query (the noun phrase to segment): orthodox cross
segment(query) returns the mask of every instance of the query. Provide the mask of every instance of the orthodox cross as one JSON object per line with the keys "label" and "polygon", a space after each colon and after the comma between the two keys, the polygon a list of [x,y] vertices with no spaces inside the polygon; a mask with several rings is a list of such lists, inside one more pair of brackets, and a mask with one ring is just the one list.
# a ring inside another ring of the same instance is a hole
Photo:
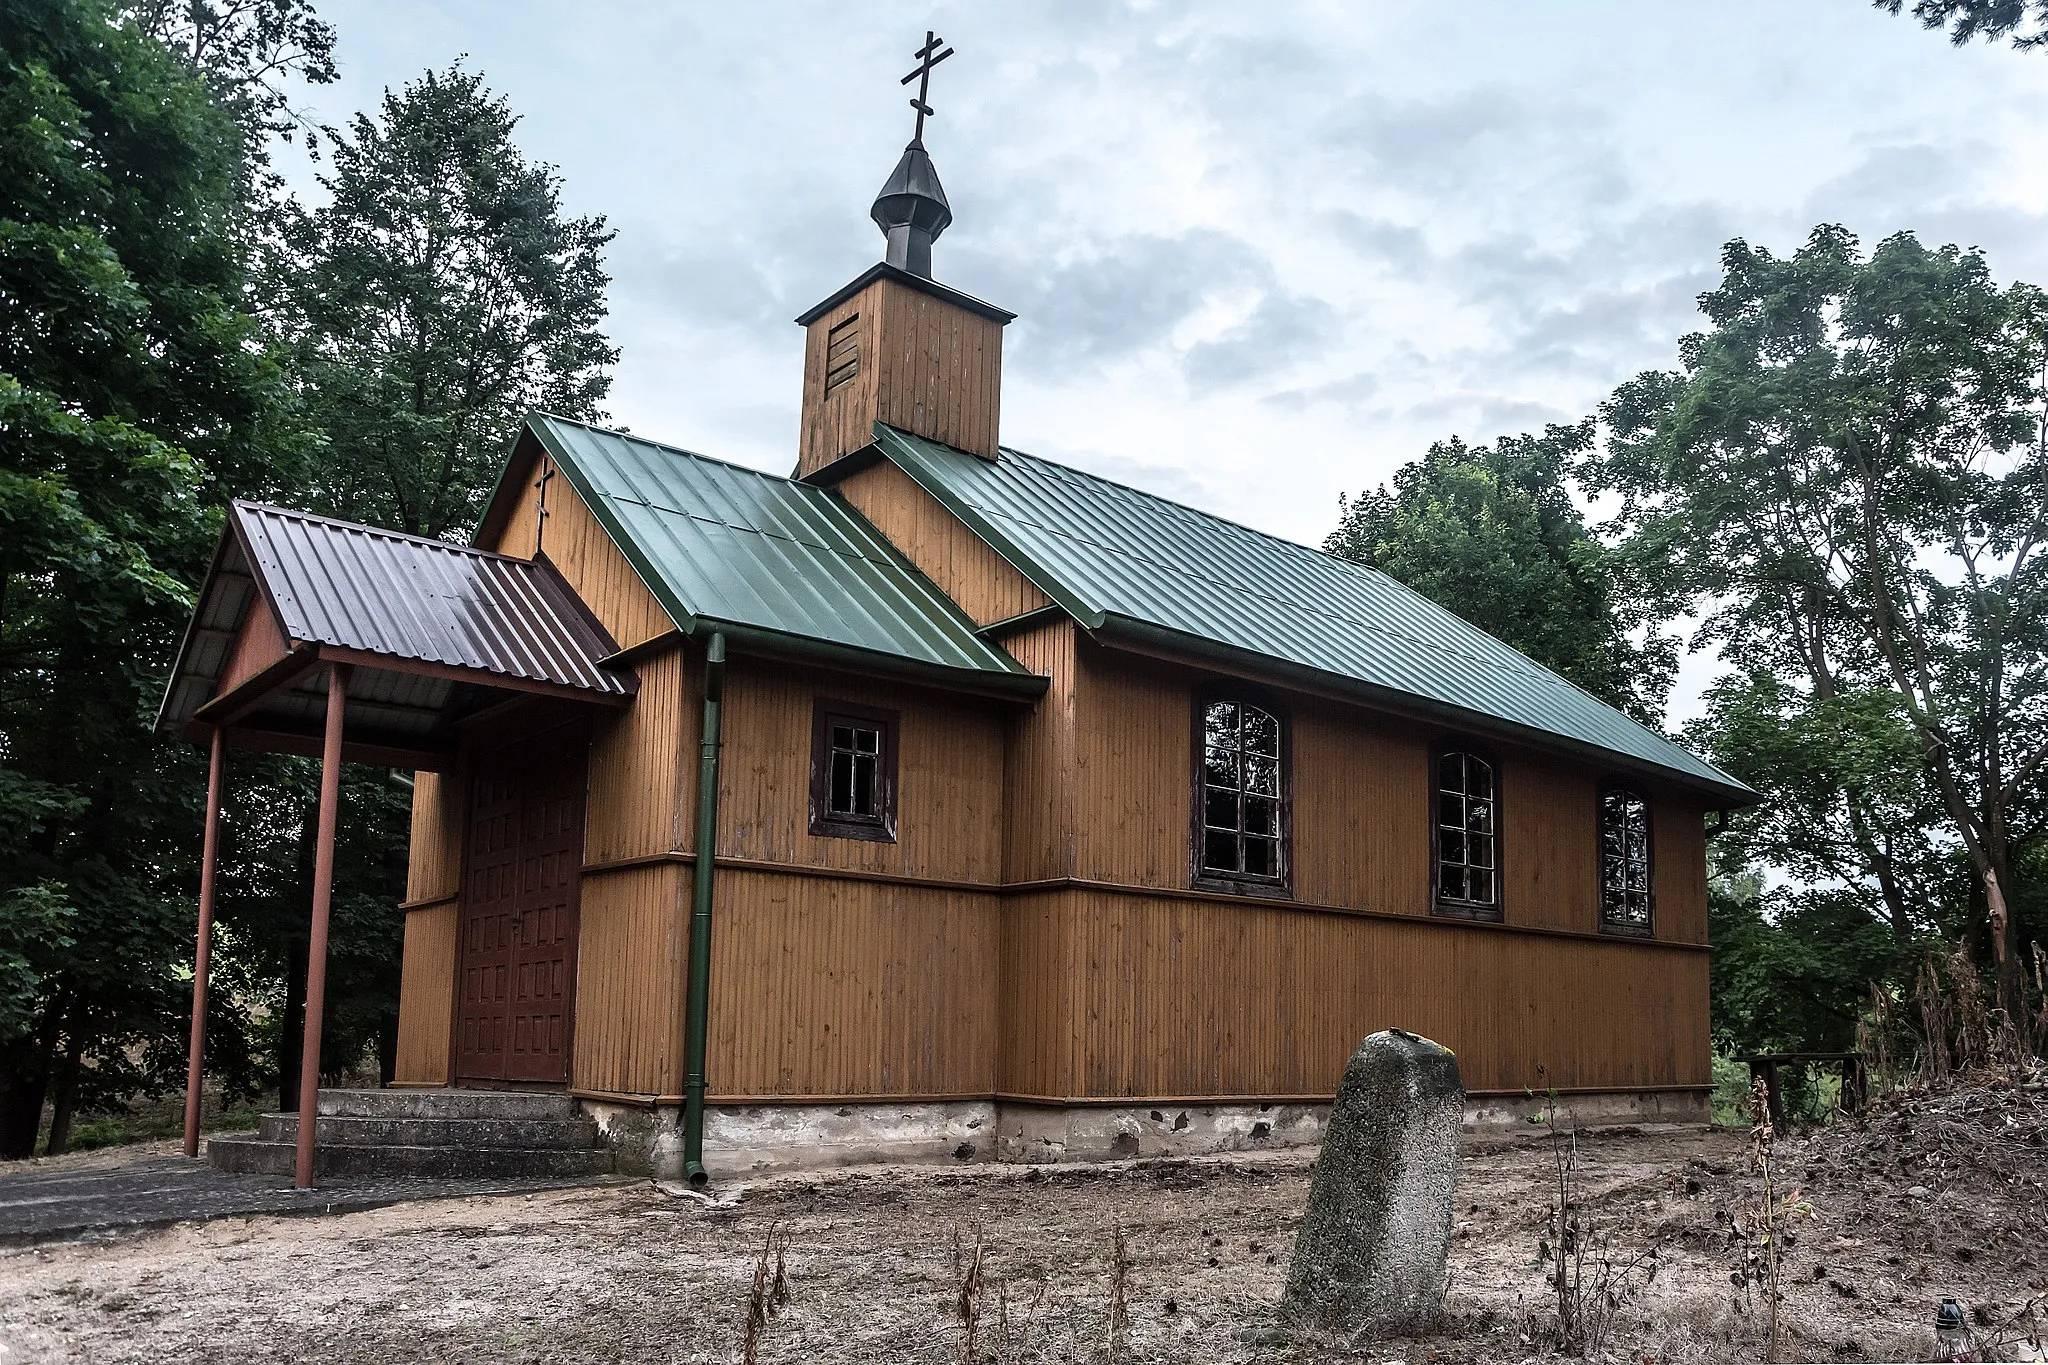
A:
{"label": "orthodox cross", "polygon": [[918,112],[914,141],[921,141],[924,120],[934,112],[927,103],[929,76],[935,65],[955,54],[950,46],[939,52],[942,41],[928,29],[926,44],[912,55],[920,58],[920,66],[901,79],[900,85],[908,85],[913,79],[919,82],[919,94],[908,102]]}
{"label": "orthodox cross", "polygon": [[543,457],[540,474],[533,486],[537,489],[537,513],[535,531],[535,557],[541,554],[545,522],[550,513],[546,503],[548,486],[555,474],[551,459]]}

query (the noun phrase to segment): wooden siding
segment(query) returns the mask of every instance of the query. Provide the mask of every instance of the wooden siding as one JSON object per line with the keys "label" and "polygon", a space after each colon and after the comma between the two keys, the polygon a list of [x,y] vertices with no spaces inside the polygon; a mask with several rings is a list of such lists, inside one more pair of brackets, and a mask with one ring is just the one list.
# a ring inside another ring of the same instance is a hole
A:
{"label": "wooden siding", "polygon": [[528,460],[517,476],[521,488],[494,541],[482,547],[528,560],[544,553],[623,650],[675,629],[675,625],[564,476],[557,472],[546,480],[546,516],[541,517],[538,485],[541,469],[553,463],[544,456]]}
{"label": "wooden siding", "polygon": [[410,904],[457,896],[461,891],[465,778],[455,773],[444,774],[421,771],[414,774],[406,901]]}
{"label": "wooden siding", "polygon": [[[1293,892],[1304,903],[1420,915],[1431,907],[1430,765],[1433,745],[1453,735],[1358,707],[1270,688],[1259,691],[1287,715],[1291,738]],[[1038,872],[1146,888],[1187,889],[1192,883],[1192,706],[1200,672],[1082,642],[1077,653],[1071,811],[1064,833],[1075,851],[1070,868]],[[1501,857],[1504,917],[1507,924],[1593,933],[1599,930],[1597,867],[1598,772],[1570,761],[1508,746],[1485,745],[1501,766]],[[1704,853],[1697,800],[1641,784],[1656,810],[1658,938],[1686,942],[1704,942]]]}
{"label": "wooden siding", "polygon": [[995,995],[1000,943],[995,895],[727,868],[719,872],[712,959],[711,1028],[706,1076],[714,1100],[731,1101],[760,1097],[950,1096],[989,1095],[995,1088]]}
{"label": "wooden siding", "polygon": [[451,901],[407,912],[402,953],[400,1022],[394,1079],[401,1084],[435,1085],[448,1084],[456,955],[460,926],[459,906]]}
{"label": "wooden siding", "polygon": [[589,762],[589,788],[585,822],[585,863],[596,865],[690,847],[696,797],[697,733],[701,723],[701,668],[679,643],[635,665],[641,687],[630,709],[595,716]]}
{"label": "wooden siding", "polygon": [[[1002,878],[1002,787],[1005,717],[999,705],[740,656],[728,665],[724,711],[720,803],[721,854],[801,865],[994,884]],[[900,711],[897,842],[813,836],[808,827],[813,708],[818,697]]]}
{"label": "wooden siding", "polygon": [[1653,921],[1657,939],[1703,945],[1708,942],[1706,845],[1703,812],[1688,804],[1652,799]]}
{"label": "wooden siding", "polygon": [[[845,301],[807,328],[798,473],[804,476],[871,443],[873,425],[878,420],[986,458],[996,458],[999,427],[1002,325],[896,281],[881,279]],[[828,338],[833,328],[855,318],[860,371],[829,394],[825,392]]]}
{"label": "wooden siding", "polygon": [[1006,640],[1003,646],[1026,668],[1049,679],[1048,691],[1034,707],[1012,714],[1004,770],[1004,881],[1018,883],[1073,875],[1075,864],[1075,743],[1078,630],[1071,620],[1059,617]]}
{"label": "wooden siding", "polygon": [[288,651],[288,644],[260,590],[252,597],[215,690],[216,696],[226,692],[270,665],[283,659]]}
{"label": "wooden siding", "polygon": [[1092,1097],[1327,1096],[1360,1038],[1395,1025],[1428,1035],[1456,1051],[1468,1090],[1710,1085],[1706,955],[1644,948],[1615,940],[1550,938],[1266,907],[1076,891],[1065,894],[1074,969],[1075,1094]]}
{"label": "wooden siding", "polygon": [[682,1090],[682,990],[687,978],[689,868],[671,861],[583,876],[581,888],[581,919],[571,1083],[574,1089],[608,1093],[676,1097]]}
{"label": "wooden siding", "polygon": [[839,481],[833,486],[975,622],[983,626],[1050,605],[1049,598],[896,465],[882,460]]}

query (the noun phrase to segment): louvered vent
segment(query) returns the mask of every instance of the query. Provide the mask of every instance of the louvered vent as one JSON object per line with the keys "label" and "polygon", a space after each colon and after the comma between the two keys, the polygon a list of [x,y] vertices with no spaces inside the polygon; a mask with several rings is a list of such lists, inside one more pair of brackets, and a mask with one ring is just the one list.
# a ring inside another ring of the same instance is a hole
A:
{"label": "louvered vent", "polygon": [[825,392],[828,396],[855,378],[859,371],[859,315],[855,313],[833,327],[828,331],[825,384]]}

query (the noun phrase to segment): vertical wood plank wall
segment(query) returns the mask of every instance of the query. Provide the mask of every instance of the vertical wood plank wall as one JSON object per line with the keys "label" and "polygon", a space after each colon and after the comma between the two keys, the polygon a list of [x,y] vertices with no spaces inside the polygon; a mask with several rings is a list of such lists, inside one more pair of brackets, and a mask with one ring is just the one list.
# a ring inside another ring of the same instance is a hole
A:
{"label": "vertical wood plank wall", "polygon": [[402,1085],[444,1085],[449,1083],[453,998],[460,919],[459,905],[449,900],[407,912],[402,950],[399,1035],[393,1080]]}
{"label": "vertical wood plank wall", "polygon": [[892,462],[883,460],[854,473],[832,485],[976,623],[983,626],[1050,605],[1044,593]]}
{"label": "vertical wood plank wall", "polygon": [[[894,280],[879,279],[807,327],[799,470],[805,475],[871,443],[873,425],[878,420],[992,460],[998,452],[1002,325]],[[827,340],[832,328],[855,318],[860,358],[858,373],[828,395],[824,392]]]}
{"label": "vertical wood plank wall", "polygon": [[584,876],[581,887],[581,914],[575,1026],[570,1082],[574,1089],[612,1094],[678,1097],[682,1089],[682,990],[687,977],[689,869],[675,862],[659,862]]}
{"label": "vertical wood plank wall", "polygon": [[[720,854],[799,865],[995,885],[1001,878],[1005,716],[999,704],[741,656],[728,666],[719,816]],[[820,697],[899,712],[898,838],[895,842],[821,837],[809,833],[808,809],[814,703]]]}
{"label": "vertical wood plank wall", "polygon": [[720,870],[712,962],[712,1007],[707,1074],[713,1097],[727,1101],[771,1097],[985,1097],[995,1090],[996,1001],[990,987],[997,980],[1001,947],[996,894],[888,885],[727,868]]}

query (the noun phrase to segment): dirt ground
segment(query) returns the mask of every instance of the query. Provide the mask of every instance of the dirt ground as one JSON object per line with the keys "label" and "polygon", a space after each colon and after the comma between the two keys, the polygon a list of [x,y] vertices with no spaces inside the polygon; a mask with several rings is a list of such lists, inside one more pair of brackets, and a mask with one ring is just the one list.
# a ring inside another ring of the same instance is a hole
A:
{"label": "dirt ground", "polygon": [[[101,1241],[0,1249],[0,1361],[723,1362],[740,1360],[757,1258],[770,1237],[785,1238],[783,1303],[770,1302],[757,1347],[762,1362],[961,1360],[960,1273],[979,1233],[985,1249],[977,1356],[996,1361],[1108,1360],[1115,1232],[1125,1235],[1127,1320],[1113,1357],[1135,1361],[1511,1362],[1551,1356],[1555,1311],[1537,1259],[1556,1182],[1549,1146],[1537,1133],[1469,1143],[1461,1177],[1446,1323],[1433,1337],[1361,1348],[1284,1338],[1273,1317],[1309,1181],[1308,1156],[1280,1154],[1067,1167],[878,1168],[757,1183],[720,1208],[643,1183],[419,1204],[327,1217],[230,1219]],[[1780,1164],[1813,1212],[1794,1216],[1784,1275],[1785,1360],[1928,1360],[1937,1302],[1950,1295],[1976,1310],[1982,1334],[2048,1288],[2048,1160],[1984,1165],[1936,1131],[1938,1159],[1881,1123],[1807,1143],[1780,1141]],[[1595,1248],[1656,1272],[1622,1307],[1596,1358],[1632,1361],[1756,1360],[1761,1291],[1744,1279],[1745,1238],[1760,1201],[1744,1132],[1693,1130],[1585,1133],[1579,1142],[1586,1222]],[[1849,1138],[1864,1144],[1853,1163],[1834,1156]],[[1999,1358],[2026,1359],[2026,1346],[2008,1342]]]}

